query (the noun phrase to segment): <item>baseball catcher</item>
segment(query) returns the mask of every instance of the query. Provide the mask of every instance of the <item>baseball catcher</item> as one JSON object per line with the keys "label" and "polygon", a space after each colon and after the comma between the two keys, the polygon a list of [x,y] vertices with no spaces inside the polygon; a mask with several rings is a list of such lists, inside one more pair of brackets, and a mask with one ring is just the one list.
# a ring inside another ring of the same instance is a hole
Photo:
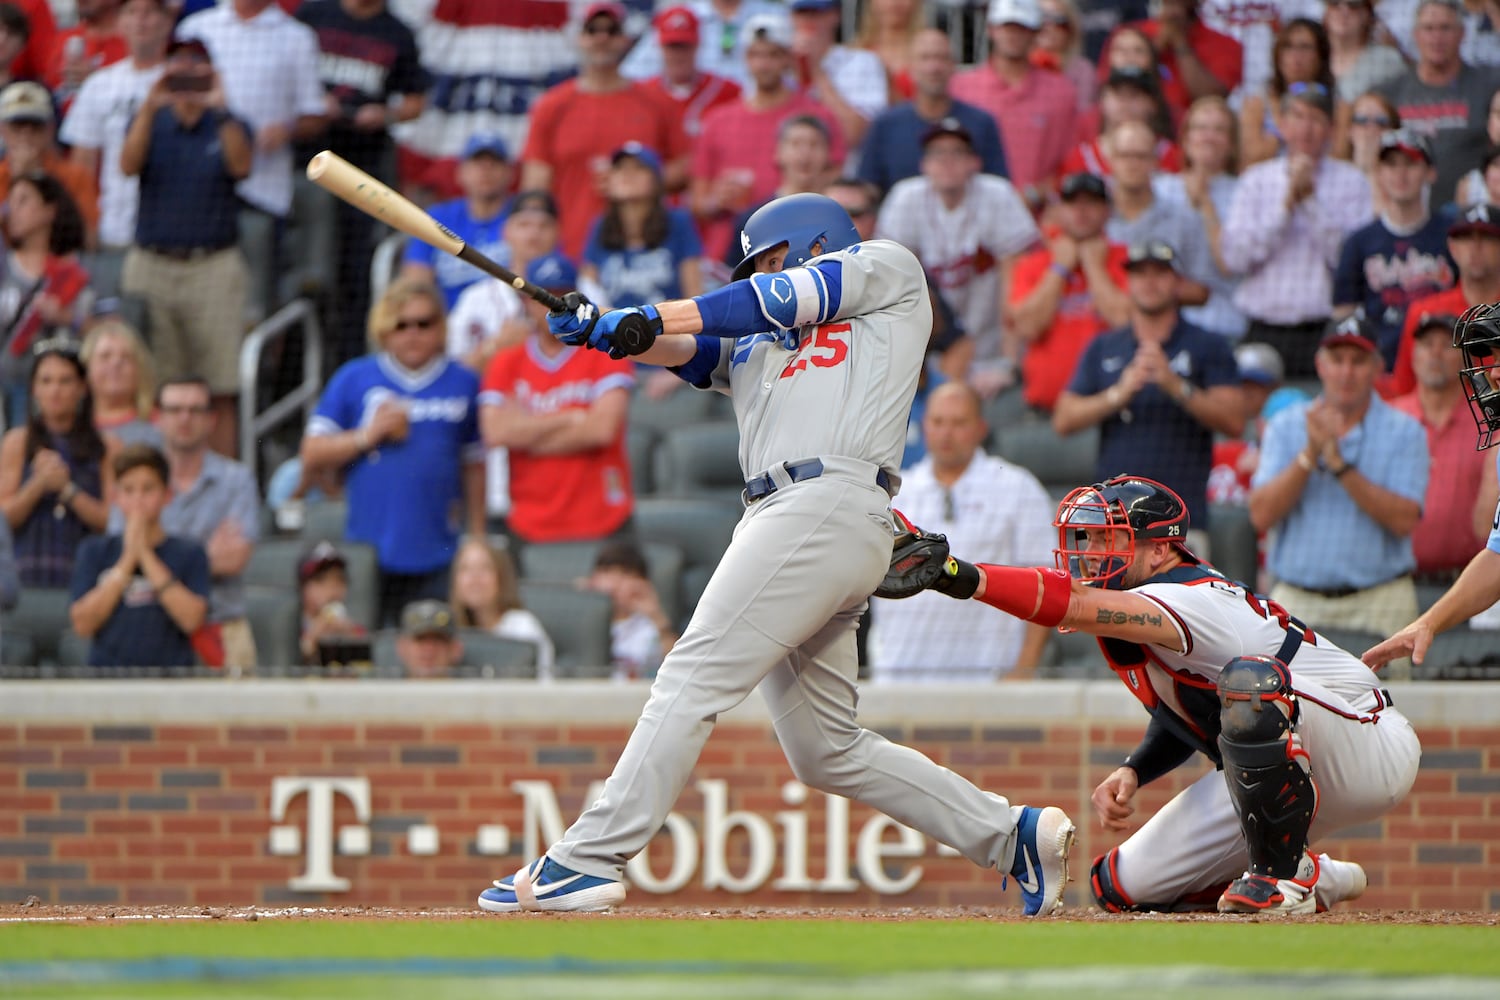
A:
{"label": "baseball catcher", "polygon": [[[993,566],[946,558],[931,587],[958,599],[976,599],[1027,621],[1096,635],[1104,659],[1151,715],[1143,740],[1095,790],[1091,800],[1105,830],[1127,831],[1137,790],[1202,753],[1222,772],[1204,775],[1092,867],[1091,887],[1098,905],[1111,911],[1206,908],[1232,913],[1310,913],[1361,895],[1367,882],[1360,865],[1310,853],[1307,845],[1335,831],[1378,818],[1405,797],[1416,775],[1421,750],[1416,735],[1370,669],[1277,605],[1224,577],[1185,547],[1189,516],[1180,497],[1162,484],[1132,475],[1073,490],[1056,510],[1056,568]],[[904,579],[926,579],[915,566],[905,566]]]}

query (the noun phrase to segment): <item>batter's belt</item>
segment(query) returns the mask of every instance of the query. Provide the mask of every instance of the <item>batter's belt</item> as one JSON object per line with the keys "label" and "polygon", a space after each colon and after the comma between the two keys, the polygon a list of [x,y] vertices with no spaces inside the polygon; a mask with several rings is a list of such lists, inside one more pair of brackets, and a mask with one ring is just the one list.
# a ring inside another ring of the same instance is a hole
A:
{"label": "batter's belt", "polygon": [[886,471],[870,463],[842,457],[831,457],[826,459],[812,458],[785,462],[745,481],[742,498],[747,507],[789,485],[821,477],[826,474],[835,475],[861,482],[872,481],[889,495],[894,495],[895,483]]}

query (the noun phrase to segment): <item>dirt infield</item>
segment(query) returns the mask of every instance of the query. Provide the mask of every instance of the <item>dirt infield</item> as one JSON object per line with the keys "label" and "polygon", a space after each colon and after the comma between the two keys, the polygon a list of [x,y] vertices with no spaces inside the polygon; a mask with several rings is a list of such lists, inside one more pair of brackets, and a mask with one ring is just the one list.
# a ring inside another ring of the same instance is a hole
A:
{"label": "dirt infield", "polygon": [[[41,903],[34,899],[0,908],[0,923],[35,922],[39,923],[196,920],[252,921],[267,920],[326,921],[454,921],[514,919],[465,908],[322,907],[280,907],[247,905],[243,907],[88,905],[58,905]],[[528,919],[639,920],[797,920],[887,922],[961,921],[1030,922],[1011,908],[889,908],[875,909],[746,907],[713,909],[626,907],[609,914],[558,914],[528,915]],[[1500,914],[1472,911],[1428,910],[1402,911],[1364,911],[1348,909],[1305,918],[1323,924],[1374,923],[1378,924],[1500,926]],[[1094,909],[1072,908],[1056,919],[1083,922],[1114,922],[1148,920],[1183,922],[1255,922],[1274,918],[1222,915],[1213,913],[1143,914],[1109,914]]]}

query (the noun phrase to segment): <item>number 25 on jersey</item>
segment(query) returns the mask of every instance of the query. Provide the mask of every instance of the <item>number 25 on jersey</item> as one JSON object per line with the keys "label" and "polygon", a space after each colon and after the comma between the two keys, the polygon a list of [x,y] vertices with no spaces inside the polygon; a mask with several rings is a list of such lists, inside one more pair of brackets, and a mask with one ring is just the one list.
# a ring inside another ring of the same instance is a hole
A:
{"label": "number 25 on jersey", "polygon": [[821,325],[815,328],[814,334],[800,348],[796,357],[785,366],[779,378],[784,379],[806,369],[809,364],[818,368],[829,368],[837,366],[847,358],[849,346],[845,339],[852,327],[847,323]]}

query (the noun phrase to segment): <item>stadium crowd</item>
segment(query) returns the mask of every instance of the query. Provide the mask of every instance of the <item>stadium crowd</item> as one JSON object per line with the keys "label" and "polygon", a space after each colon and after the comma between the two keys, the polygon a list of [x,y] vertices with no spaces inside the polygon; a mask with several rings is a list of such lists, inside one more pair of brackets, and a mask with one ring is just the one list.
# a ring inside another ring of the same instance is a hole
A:
{"label": "stadium crowd", "polygon": [[[390,232],[302,179],[301,165],[325,147],[399,187],[468,243],[542,287],[618,307],[696,295],[730,279],[745,218],[773,197],[821,190],[844,204],[862,235],[905,243],[926,266],[935,312],[928,361],[912,414],[899,508],[994,563],[1050,564],[1054,502],[1073,485],[1125,472],[1155,477],[1185,497],[1196,550],[1352,648],[1402,628],[1483,548],[1500,487],[1473,440],[1451,330],[1468,306],[1500,300],[1500,19],[1495,0],[721,0],[532,0],[0,0],[0,192],[4,197],[0,375],[9,430],[0,445],[0,585],[6,665],[255,669],[364,663],[413,675],[650,676],[685,619],[740,509],[735,427],[724,408],[667,373],[562,345],[546,332],[545,309],[456,258],[407,240],[389,271],[373,273]],[[1093,655],[1068,639],[926,596],[872,608],[867,670],[876,679],[977,680],[1032,676]],[[313,294],[324,326],[328,379],[296,450],[263,484],[237,459],[241,340],[248,329],[296,295]]]}

